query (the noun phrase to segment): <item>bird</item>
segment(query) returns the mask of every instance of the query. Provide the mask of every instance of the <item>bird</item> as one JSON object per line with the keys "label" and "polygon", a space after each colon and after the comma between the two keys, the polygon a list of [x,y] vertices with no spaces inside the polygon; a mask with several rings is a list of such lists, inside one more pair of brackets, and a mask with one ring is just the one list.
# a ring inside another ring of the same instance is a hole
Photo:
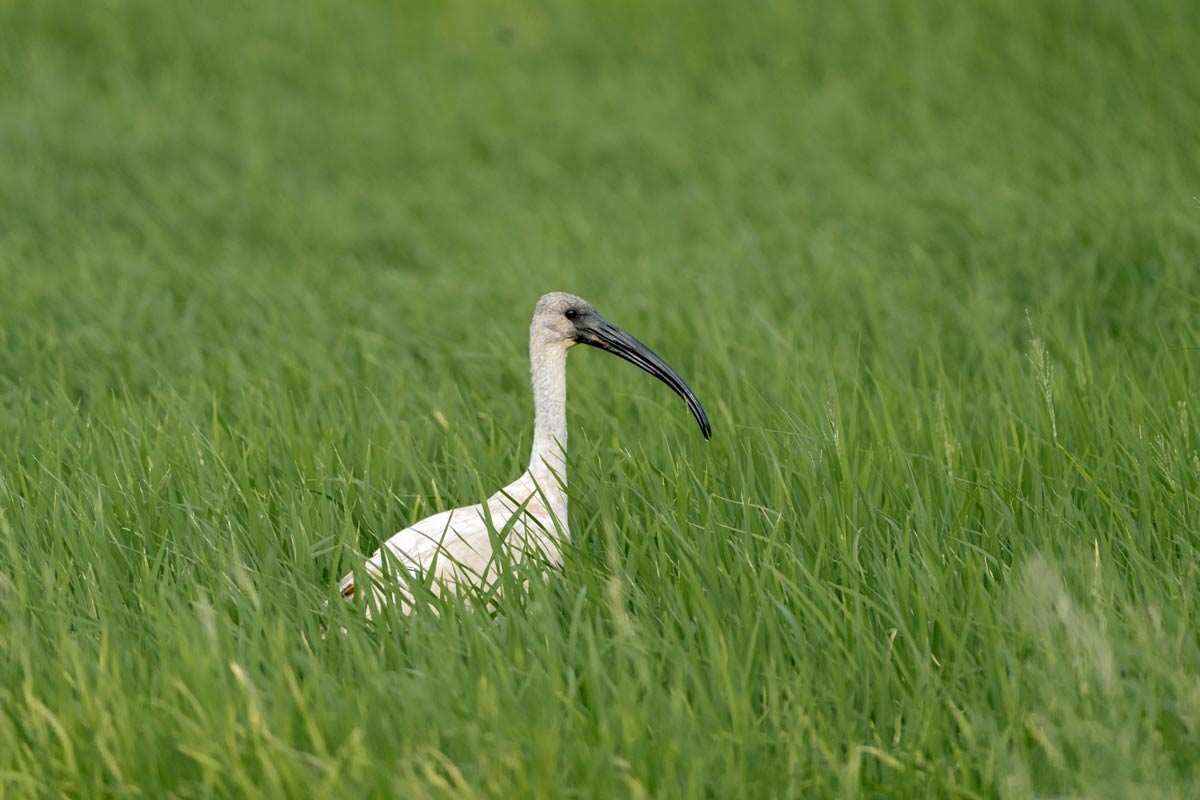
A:
{"label": "bird", "polygon": [[[363,603],[366,616],[386,605],[397,605],[404,614],[412,610],[414,603],[411,580],[422,581],[433,592],[456,591],[466,582],[488,587],[497,581],[500,563],[516,564],[529,556],[539,556],[551,567],[562,563],[562,545],[569,535],[566,486],[566,362],[568,350],[580,343],[596,347],[627,360],[666,384],[684,400],[706,440],[712,437],[711,425],[701,403],[677,372],[648,347],[600,315],[589,302],[571,293],[551,292],[538,299],[530,326],[530,367],[534,406],[534,431],[529,467],[515,480],[481,503],[436,513],[393,535],[366,560],[362,573],[371,580],[370,602]],[[361,593],[353,571],[342,578],[338,588],[343,597],[354,600]],[[502,557],[496,551],[498,545],[507,548]]]}

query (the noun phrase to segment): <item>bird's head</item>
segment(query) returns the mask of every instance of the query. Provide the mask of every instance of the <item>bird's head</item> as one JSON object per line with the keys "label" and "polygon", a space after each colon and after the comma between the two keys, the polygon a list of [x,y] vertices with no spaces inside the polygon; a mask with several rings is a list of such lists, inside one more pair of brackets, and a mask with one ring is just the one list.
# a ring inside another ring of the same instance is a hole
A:
{"label": "bird's head", "polygon": [[568,293],[554,292],[542,296],[537,303],[531,327],[531,339],[541,341],[549,345],[556,345],[566,348],[580,342],[579,335],[579,324],[598,316],[590,303],[579,297]]}
{"label": "bird's head", "polygon": [[576,344],[585,344],[605,350],[634,364],[665,383],[685,400],[706,439],[711,437],[711,427],[702,405],[676,371],[651,350],[635,338],[602,317],[589,302],[569,293],[554,292],[545,295],[537,302],[531,326],[531,346],[568,348]]}

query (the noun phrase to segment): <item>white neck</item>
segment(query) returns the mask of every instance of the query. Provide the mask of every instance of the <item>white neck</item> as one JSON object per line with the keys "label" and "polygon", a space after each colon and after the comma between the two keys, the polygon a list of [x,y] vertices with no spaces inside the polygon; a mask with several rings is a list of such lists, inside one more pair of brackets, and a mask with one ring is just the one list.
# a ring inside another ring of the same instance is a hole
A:
{"label": "white neck", "polygon": [[534,332],[530,344],[531,375],[535,412],[535,423],[531,461],[529,471],[544,492],[566,486],[566,453],[567,435],[566,404],[566,367],[567,345],[563,342],[552,342]]}

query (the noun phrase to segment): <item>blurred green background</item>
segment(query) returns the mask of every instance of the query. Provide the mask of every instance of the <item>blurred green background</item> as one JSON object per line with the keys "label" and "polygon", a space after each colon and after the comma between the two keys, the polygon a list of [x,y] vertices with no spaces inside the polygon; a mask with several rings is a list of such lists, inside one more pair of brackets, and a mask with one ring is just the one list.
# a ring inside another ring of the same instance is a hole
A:
{"label": "blurred green background", "polygon": [[[1199,458],[1195,411],[1200,293],[1200,18],[1191,2],[506,3],[165,2],[0,2],[0,796],[1194,797],[1200,790]],[[571,357],[572,549],[562,573],[506,598],[495,622],[464,599],[414,619],[371,628],[339,604],[331,582],[394,531],[432,511],[475,501],[522,470],[531,438],[525,331],[536,297],[552,289],[579,293],[675,364],[707,406],[716,435],[708,445],[667,389],[595,351]]]}

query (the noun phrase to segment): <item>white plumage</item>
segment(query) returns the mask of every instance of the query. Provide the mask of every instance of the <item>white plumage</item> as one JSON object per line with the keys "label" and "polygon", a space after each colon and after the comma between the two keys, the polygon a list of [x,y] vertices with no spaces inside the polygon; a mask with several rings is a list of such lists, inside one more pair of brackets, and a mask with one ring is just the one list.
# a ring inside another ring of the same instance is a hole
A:
{"label": "white plumage", "polygon": [[[580,343],[599,347],[627,359],[662,380],[685,399],[707,439],[711,430],[702,406],[676,372],[641,343],[602,318],[585,300],[567,293],[550,293],[539,299],[530,328],[531,378],[535,410],[534,439],[529,467],[519,478],[490,497],[487,502],[435,514],[395,534],[365,562],[365,572],[371,577],[375,604],[398,603],[407,610],[412,600],[403,571],[428,579],[433,591],[452,590],[465,581],[488,586],[496,581],[498,561],[517,563],[533,553],[555,566],[561,562],[561,543],[569,534],[567,523],[566,466],[566,360],[568,348]],[[353,572],[340,580],[340,591],[348,598],[358,594]],[[494,546],[502,541],[506,558],[497,560]]]}

